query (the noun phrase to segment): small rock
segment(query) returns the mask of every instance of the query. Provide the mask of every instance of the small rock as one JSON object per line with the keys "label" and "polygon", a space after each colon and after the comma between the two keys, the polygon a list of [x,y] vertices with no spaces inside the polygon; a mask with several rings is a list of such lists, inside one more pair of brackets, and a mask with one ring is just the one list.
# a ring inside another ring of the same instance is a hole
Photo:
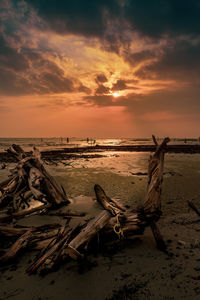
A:
{"label": "small rock", "polygon": [[178,244],[184,246],[186,245],[186,242],[182,241],[183,240],[178,240]]}

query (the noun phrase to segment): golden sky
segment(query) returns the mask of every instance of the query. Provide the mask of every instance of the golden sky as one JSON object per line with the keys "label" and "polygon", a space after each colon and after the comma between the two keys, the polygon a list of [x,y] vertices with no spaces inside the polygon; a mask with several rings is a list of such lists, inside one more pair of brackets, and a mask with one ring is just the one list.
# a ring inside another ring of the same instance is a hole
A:
{"label": "golden sky", "polygon": [[106,0],[90,1],[57,1],[1,0],[0,5],[0,115],[1,122],[0,137],[49,137],[53,136],[102,137],[149,137],[153,133],[160,136],[183,137],[198,137],[200,121],[199,81],[200,61],[200,27],[197,13],[200,9],[197,1],[182,1],[181,8],[178,1],[131,1]]}

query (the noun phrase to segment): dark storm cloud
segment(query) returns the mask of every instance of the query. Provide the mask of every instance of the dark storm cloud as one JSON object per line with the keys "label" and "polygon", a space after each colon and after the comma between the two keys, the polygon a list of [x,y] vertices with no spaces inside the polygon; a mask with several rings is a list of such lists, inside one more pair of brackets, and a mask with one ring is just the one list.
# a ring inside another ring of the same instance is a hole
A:
{"label": "dark storm cloud", "polygon": [[104,74],[100,74],[96,76],[96,82],[99,83],[104,83],[108,81],[105,75]]}
{"label": "dark storm cloud", "polygon": [[117,80],[117,81],[112,87],[112,91],[124,90],[127,89],[127,86],[125,81],[121,79]]}
{"label": "dark storm cloud", "polygon": [[165,34],[172,35],[172,36],[186,34],[191,35],[195,34],[199,35],[200,31],[200,24],[199,20],[200,12],[200,4],[199,0],[157,0],[139,0],[141,1],[133,0],[126,0],[124,8],[125,16],[126,20],[130,23],[133,29],[139,32],[144,35],[154,37],[159,37]]}
{"label": "dark storm cloud", "polygon": [[[64,0],[60,1],[54,0],[24,0],[33,6],[37,12],[47,23],[52,29],[60,33],[64,33],[68,32],[88,36],[93,36],[100,37],[104,36],[109,26],[113,21],[118,20],[118,22],[121,26],[125,23],[134,30],[139,32],[144,35],[154,37],[159,37],[165,34],[172,35],[189,34],[199,34],[200,28],[199,16],[200,14],[200,4],[199,0],[150,0],[126,0],[122,1],[118,0],[80,0],[68,1]],[[16,0],[15,2],[20,2]]]}
{"label": "dark storm cloud", "polygon": [[20,95],[30,93],[32,92],[32,88],[29,82],[22,74],[23,72],[27,72],[29,68],[29,63],[26,57],[19,52],[17,48],[11,48],[3,36],[4,35],[0,35],[0,94],[7,95]]}
{"label": "dark storm cloud", "polygon": [[11,69],[18,72],[27,70],[29,67],[28,61],[15,47],[15,49],[10,47],[2,35],[0,35],[0,67],[2,68]]}
{"label": "dark storm cloud", "polygon": [[67,78],[62,71],[55,63],[43,58],[43,57],[40,53],[30,49],[21,49],[11,47],[8,43],[3,36],[0,36],[0,94],[5,95],[22,95],[35,93],[39,94],[48,93],[74,92],[74,86],[73,79]]}
{"label": "dark storm cloud", "polygon": [[156,58],[156,51],[150,50],[141,50],[140,52],[136,52],[134,53],[128,52],[124,55],[124,59],[128,62],[133,66],[137,65],[142,62],[144,62],[151,59]]}
{"label": "dark storm cloud", "polygon": [[35,72],[31,72],[29,78],[32,84],[35,93],[41,94],[52,93],[63,93],[68,92],[68,93],[76,91],[76,88],[74,87],[75,81],[73,78],[68,77],[64,74],[63,70],[58,67],[55,63],[49,60],[44,58],[38,54],[39,55],[34,55],[31,57],[36,59],[31,61],[32,65],[32,68],[34,68]]}
{"label": "dark storm cloud", "polygon": [[4,95],[15,96],[29,94],[33,92],[32,86],[30,84],[26,79],[19,75],[17,76],[15,75],[17,74],[12,71],[8,70],[0,69],[0,95]]}
{"label": "dark storm cloud", "polygon": [[[33,43],[33,48],[31,48],[32,42],[28,33],[23,29],[26,27],[32,30],[33,24],[37,21],[37,17],[33,14],[24,1],[6,0],[0,2],[0,94],[14,96],[32,94],[38,94],[72,92],[76,90],[78,85],[81,86],[81,82],[63,73],[63,71],[52,59],[56,58],[58,55],[53,49],[44,47],[42,43],[39,45]],[[84,90],[86,93],[86,86]],[[50,55],[51,61],[49,58]]]}
{"label": "dark storm cloud", "polygon": [[75,90],[74,85],[74,80],[65,76],[64,72],[53,62],[46,59],[44,59],[42,55],[30,49],[25,49],[21,52],[18,52],[18,49],[11,48],[5,41],[1,36],[0,38],[1,42],[0,51],[0,94],[5,95],[15,95],[38,94],[55,93],[72,92]]}
{"label": "dark storm cloud", "polygon": [[47,92],[52,93],[57,93],[70,92],[74,92],[73,81],[63,76],[59,76],[59,75],[47,72],[43,72],[38,78],[41,85],[46,87]]}
{"label": "dark storm cloud", "polygon": [[[0,94],[13,96],[31,94],[63,93],[66,92],[70,93],[75,91],[74,83],[78,82],[72,78],[68,77],[64,74],[63,70],[58,67],[54,62],[47,59],[43,57],[42,53],[35,49],[27,48],[14,47],[6,40],[6,36],[0,33]],[[80,84],[80,88],[87,94],[90,90]]]}
{"label": "dark storm cloud", "polygon": [[[142,79],[147,78],[166,79],[173,78],[191,81],[198,80],[200,68],[200,47],[198,41],[200,30],[199,16],[200,12],[200,1],[194,0],[189,1],[167,0],[143,0],[139,1],[133,0],[76,0],[72,1],[42,0],[2,0],[0,4],[1,13],[0,28],[0,33],[4,32],[0,38],[0,64],[1,74],[0,93],[9,94],[53,93],[72,92],[76,91],[90,94],[90,90],[79,82],[74,88],[76,80],[63,73],[61,68],[44,56],[47,51],[52,51],[52,49],[32,49],[20,47],[25,34],[19,25],[36,26],[40,20],[38,29],[42,25],[46,30],[50,29],[60,34],[66,34],[70,33],[90,37],[98,37],[102,42],[102,48],[109,51],[117,52],[121,46],[127,51],[123,51],[119,54],[133,66],[154,59],[150,64],[140,67],[136,74]],[[157,50],[144,49],[132,54],[129,45],[129,41],[134,39],[132,33],[139,33],[149,39],[156,37],[159,45],[159,37],[166,38],[166,46],[161,49],[161,53]],[[95,79],[98,85],[96,94],[108,93],[109,89],[102,84],[108,81],[104,74],[98,74]],[[127,88],[125,80],[119,79],[117,83],[113,85],[112,90],[122,90]],[[180,36],[185,37],[185,41],[180,41]],[[126,34],[127,28],[130,35]],[[13,41],[17,41],[14,47]]]}
{"label": "dark storm cloud", "polygon": [[119,3],[121,1],[113,0],[84,0],[75,0],[71,1],[61,0],[60,1],[54,0],[48,1],[50,0],[26,0],[26,2],[33,6],[37,12],[47,23],[54,31],[61,33],[71,33],[80,35],[84,35],[90,37],[99,37],[103,36],[107,28],[107,21],[118,16],[119,16],[121,7]]}
{"label": "dark storm cloud", "polygon": [[190,41],[177,41],[173,46],[165,48],[163,53],[160,58],[148,65],[140,69],[136,74],[142,79],[148,78],[161,79],[171,79],[184,80],[188,82],[195,83],[195,81],[200,79],[199,77],[200,71],[200,42]]}
{"label": "dark storm cloud", "polygon": [[104,86],[105,85],[99,85],[95,92],[97,94],[105,94],[109,93],[110,89],[109,88]]}
{"label": "dark storm cloud", "polygon": [[90,93],[91,95],[91,90],[87,87],[82,84],[81,84],[78,89],[79,92],[82,92],[89,95]]}
{"label": "dark storm cloud", "polygon": [[[200,0],[151,0],[142,0],[138,1],[134,0],[88,0],[84,1],[80,0],[69,1],[45,0],[25,0],[36,12],[51,30],[55,31],[60,34],[66,34],[70,33],[90,37],[98,37],[101,41],[103,50],[115,52],[123,56],[123,58],[133,66],[150,60],[157,59],[159,63],[138,71],[138,75],[149,78],[151,70],[156,72],[156,68],[162,72],[166,66],[166,73],[170,66],[170,61],[172,62],[171,52],[174,57],[173,66],[175,71],[182,67],[184,69],[185,63],[184,58],[187,62],[191,57],[191,53],[195,52],[195,45],[190,43],[190,39],[199,38],[200,34],[200,24],[199,20],[200,12]],[[156,40],[158,44],[157,50],[143,49],[135,53],[131,53],[129,46],[133,39],[133,33],[139,33],[141,36],[151,40]],[[173,42],[178,44],[176,52],[182,51],[178,38],[182,36],[190,45],[190,50],[185,51],[186,46],[183,45],[185,53],[182,61],[180,56],[176,56],[167,44]],[[166,39],[166,49],[164,49],[164,55],[160,61],[159,44],[159,40],[164,38]],[[101,75],[98,75],[95,81],[103,83],[108,79],[103,77],[101,82]],[[200,53],[195,53],[195,57],[200,57]],[[120,52],[121,47],[125,50]],[[12,0],[16,3],[20,1]]]}

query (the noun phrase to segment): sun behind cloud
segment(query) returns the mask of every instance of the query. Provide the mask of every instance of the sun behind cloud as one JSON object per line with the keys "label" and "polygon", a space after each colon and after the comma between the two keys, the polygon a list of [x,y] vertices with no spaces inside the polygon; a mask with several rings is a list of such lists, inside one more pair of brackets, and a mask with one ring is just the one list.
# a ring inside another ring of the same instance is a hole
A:
{"label": "sun behind cloud", "polygon": [[119,98],[119,93],[115,92],[113,93],[113,97],[117,98],[118,96]]}

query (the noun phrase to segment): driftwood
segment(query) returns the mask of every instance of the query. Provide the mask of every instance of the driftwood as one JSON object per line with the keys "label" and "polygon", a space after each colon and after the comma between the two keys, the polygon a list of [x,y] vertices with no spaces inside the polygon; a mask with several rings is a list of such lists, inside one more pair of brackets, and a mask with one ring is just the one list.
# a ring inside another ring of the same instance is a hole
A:
{"label": "driftwood", "polygon": [[148,182],[146,196],[145,200],[143,204],[143,210],[147,218],[151,218],[151,217],[155,218],[155,214],[161,214],[161,192],[163,177],[164,157],[164,153],[166,145],[170,140],[169,138],[165,138],[161,144],[162,145],[158,145],[158,144],[154,136],[153,135],[153,139],[156,146],[156,150],[153,156],[150,156],[148,171]]}
{"label": "driftwood", "polygon": [[95,219],[91,220],[83,230],[70,242],[68,246],[63,252],[64,253],[70,255],[74,260],[81,256],[78,250],[82,246],[87,243],[89,243],[94,236],[103,229],[102,235],[115,232],[120,237],[127,237],[128,235],[141,234],[143,233],[146,226],[150,226],[152,230],[158,248],[162,250],[166,250],[166,247],[157,225],[156,224],[161,213],[161,187],[163,176],[164,153],[165,147],[169,140],[168,138],[164,139],[161,145],[158,145],[154,136],[157,149],[154,155],[150,157],[148,177],[149,177],[146,197],[143,206],[137,209],[135,213],[128,212],[124,212],[124,209],[118,206],[115,202],[110,199],[99,185],[95,185],[94,189],[96,194],[97,200],[103,207],[104,209]]}
{"label": "driftwood", "polygon": [[70,242],[66,250],[62,251],[64,255],[68,254],[71,258],[76,259],[80,258],[82,256],[78,251],[77,249],[82,245],[86,243],[89,243],[92,238],[106,225],[112,216],[111,215],[109,212],[104,210],[93,220],[91,220],[83,230]]}
{"label": "driftwood", "polygon": [[55,224],[48,224],[40,226],[34,227],[12,227],[8,226],[0,225],[0,235],[9,236],[16,236],[21,235],[28,231],[28,230],[32,230],[36,232],[41,232],[50,230],[58,228],[62,227],[61,226],[61,225],[57,223],[53,223]]}
{"label": "driftwood", "polygon": [[6,253],[1,257],[0,258],[0,263],[4,263],[14,259],[22,249],[24,249],[29,246],[33,246],[37,245],[38,242],[50,239],[57,237],[57,228],[61,226],[58,224],[49,224],[37,227],[23,228],[15,228],[4,226],[0,226],[0,234],[7,236],[20,236]]}
{"label": "driftwood", "polygon": [[[166,247],[156,222],[158,221],[161,214],[161,189],[163,177],[164,154],[169,138],[165,138],[159,146],[156,139],[153,135],[153,140],[156,148],[155,153],[150,157],[148,171],[148,182],[146,194],[143,204],[134,210],[126,210],[122,205],[108,197],[102,188],[97,183],[94,187],[97,200],[101,207],[101,212],[94,218],[88,222],[71,229],[69,225],[69,219],[63,228],[57,232],[53,231],[45,232],[39,234],[32,229],[28,230],[22,230],[21,235],[15,243],[1,259],[2,263],[16,256],[21,249],[29,246],[36,249],[42,249],[32,265],[27,269],[27,273],[31,274],[42,268],[52,269],[58,262],[71,258],[76,260],[84,257],[82,253],[86,251],[91,245],[97,235],[103,244],[107,241],[118,244],[120,239],[128,239],[134,235],[143,234],[146,227],[150,226],[158,248],[165,251]],[[21,176],[16,183],[12,179],[2,187],[5,192],[6,188],[11,192],[24,188],[24,180],[21,178],[26,178],[26,186],[28,181],[29,191],[34,195],[40,198],[41,201],[46,203],[40,207],[45,208],[49,205],[57,205],[67,199],[64,192],[63,188],[58,186],[46,171],[42,165],[39,151],[35,148],[32,157],[27,157],[21,148],[14,146],[10,151],[20,162],[18,165]],[[70,217],[70,212],[64,212],[59,211],[51,214]],[[10,234],[20,233],[17,228],[13,233],[10,228]],[[6,232],[6,229],[0,226],[0,232]],[[17,213],[11,214],[18,217]]]}
{"label": "driftwood", "polygon": [[47,214],[50,216],[59,216],[67,218],[70,217],[68,218],[75,217],[82,217],[86,215],[86,213],[84,212],[76,212],[68,211],[64,212],[62,211],[58,211],[56,212],[51,212]]}
{"label": "driftwood", "polygon": [[46,204],[48,205],[43,204],[45,205],[42,205],[35,207],[31,209],[19,211],[15,213],[10,214],[5,216],[0,216],[0,222],[5,222],[10,221],[10,220],[19,218],[29,215],[33,214],[33,213],[42,211],[46,210],[51,207],[51,204]]}
{"label": "driftwood", "polygon": [[25,248],[26,248],[29,242],[33,235],[32,230],[29,230],[25,232],[12,246],[0,259],[0,262],[3,263],[4,263],[11,260],[16,257],[19,252],[20,251]]}
{"label": "driftwood", "polygon": [[[10,220],[15,217],[26,215],[31,213],[30,209],[29,211],[23,213],[20,208],[30,207],[29,198],[38,200],[46,205],[46,208],[53,207],[57,207],[62,204],[66,204],[70,202],[63,187],[58,184],[55,180],[46,170],[41,159],[40,153],[38,149],[34,148],[32,153],[28,155],[23,150],[20,146],[13,144],[12,147],[7,150],[17,161],[16,169],[12,170],[12,174],[10,178],[0,184],[1,188],[0,205],[0,209],[6,207],[8,208],[9,215],[8,218],[0,217],[0,222],[3,221]],[[37,208],[38,212],[41,208]],[[33,212],[37,211],[34,208]]]}
{"label": "driftwood", "polygon": [[112,217],[117,215],[124,210],[121,208],[114,202],[109,198],[107,196],[103,190],[99,185],[95,185],[94,187],[97,199],[97,201],[101,204],[103,208],[105,208],[97,217],[90,221],[84,229],[69,243],[68,248],[63,253],[68,254],[74,259],[81,257],[81,255],[77,250],[80,246],[90,242],[93,237],[107,224]]}
{"label": "driftwood", "polygon": [[[68,238],[71,231],[71,229],[67,226],[66,225],[63,231],[59,236],[59,242],[57,237],[54,244],[50,246],[52,247],[46,251],[46,253],[39,258],[32,266],[28,268],[27,273],[31,274],[35,272],[46,260],[58,250],[58,248],[62,246]],[[67,224],[68,226],[68,223]]]}

